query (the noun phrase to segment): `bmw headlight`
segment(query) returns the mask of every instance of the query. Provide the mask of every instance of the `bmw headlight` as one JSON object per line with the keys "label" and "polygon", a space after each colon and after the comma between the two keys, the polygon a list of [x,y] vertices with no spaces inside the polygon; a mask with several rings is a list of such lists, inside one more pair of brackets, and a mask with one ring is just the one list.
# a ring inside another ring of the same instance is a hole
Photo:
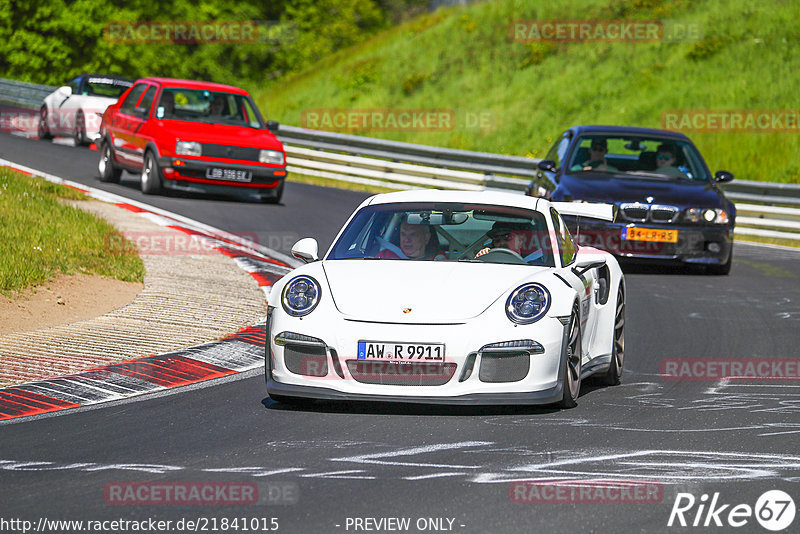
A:
{"label": "bmw headlight", "polygon": [[266,163],[278,165],[284,165],[284,156],[283,152],[279,151],[271,150],[260,150],[259,155],[259,161],[262,163]]}
{"label": "bmw headlight", "polygon": [[284,310],[289,314],[296,317],[305,316],[315,309],[320,299],[321,294],[319,285],[317,281],[309,276],[304,275],[300,275],[289,281],[284,288],[282,296],[282,302]]}
{"label": "bmw headlight", "polygon": [[176,145],[175,150],[176,155],[201,156],[202,154],[202,145],[196,142],[182,141],[177,141]]}
{"label": "bmw headlight", "polygon": [[506,303],[506,312],[509,319],[514,322],[520,324],[530,324],[540,319],[548,311],[551,299],[548,291],[543,285],[536,283],[529,283],[521,286],[514,290],[509,297]]}
{"label": "bmw headlight", "polygon": [[729,220],[727,212],[722,209],[700,208],[691,208],[686,211],[685,218],[686,222],[699,223],[727,224]]}

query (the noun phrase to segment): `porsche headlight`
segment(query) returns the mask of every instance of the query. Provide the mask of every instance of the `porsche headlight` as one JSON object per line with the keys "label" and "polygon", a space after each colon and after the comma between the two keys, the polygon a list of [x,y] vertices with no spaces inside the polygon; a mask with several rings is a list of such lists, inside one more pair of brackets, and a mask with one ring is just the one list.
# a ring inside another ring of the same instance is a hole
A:
{"label": "porsche headlight", "polygon": [[182,141],[177,141],[175,149],[175,155],[202,156],[202,145],[196,142]]}
{"label": "porsche headlight", "polygon": [[284,288],[282,296],[282,302],[284,310],[289,314],[296,317],[305,316],[315,309],[320,299],[320,286],[316,280],[308,276],[301,275],[291,279]]}
{"label": "porsche headlight", "polygon": [[543,285],[536,283],[529,283],[521,286],[514,290],[509,297],[506,303],[506,312],[509,319],[514,322],[520,324],[530,324],[540,319],[548,311],[550,304],[550,295],[547,289]]}
{"label": "porsche headlight", "polygon": [[259,162],[264,163],[268,163],[278,165],[284,165],[284,157],[283,152],[279,151],[271,150],[260,150],[259,155]]}
{"label": "porsche headlight", "polygon": [[691,208],[686,211],[685,218],[686,222],[699,223],[727,224],[729,220],[727,212],[722,209],[700,208]]}

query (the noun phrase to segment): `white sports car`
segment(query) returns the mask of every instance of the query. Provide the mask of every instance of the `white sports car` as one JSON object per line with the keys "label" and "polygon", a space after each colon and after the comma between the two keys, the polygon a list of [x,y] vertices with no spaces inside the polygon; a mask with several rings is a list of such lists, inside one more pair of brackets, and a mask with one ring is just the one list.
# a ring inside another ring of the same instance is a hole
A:
{"label": "white sports car", "polygon": [[132,80],[116,76],[96,74],[82,74],[69,81],[68,84],[59,88],[45,98],[40,109],[38,128],[38,139],[48,140],[57,135],[68,135],[74,139],[76,146],[86,144],[98,138],[102,116],[108,106],[116,102],[121,94],[133,85]]}
{"label": "white sports car", "polygon": [[301,399],[368,400],[427,403],[502,404],[558,404],[563,407],[575,407],[583,378],[597,373],[605,384],[618,385],[624,360],[625,278],[613,256],[598,249],[576,246],[559,213],[611,221],[612,207],[604,204],[560,203],[508,193],[423,190],[376,195],[364,201],[349,219],[323,259],[319,260],[316,240],[306,237],[295,244],[291,254],[307,262],[275,283],[269,299],[265,366],[268,395],[275,401],[291,402]]}

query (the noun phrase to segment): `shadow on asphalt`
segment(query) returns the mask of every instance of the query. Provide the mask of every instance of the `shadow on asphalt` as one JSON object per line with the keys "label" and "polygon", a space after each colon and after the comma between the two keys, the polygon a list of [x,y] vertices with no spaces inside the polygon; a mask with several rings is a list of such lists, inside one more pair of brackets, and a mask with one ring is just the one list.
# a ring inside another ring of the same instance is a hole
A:
{"label": "shadow on asphalt", "polygon": [[[259,200],[251,196],[244,194],[232,194],[228,195],[209,193],[198,193],[164,188],[156,195],[171,198],[182,198],[200,201],[214,202],[225,201],[229,202],[236,201],[252,204],[264,204],[270,206],[284,206],[283,202],[277,204],[263,203]],[[138,175],[132,175],[126,171],[118,183],[121,186],[134,191],[141,191],[140,182]]]}
{"label": "shadow on asphalt", "polygon": [[[540,405],[526,406],[510,405],[488,406],[470,406],[408,403],[374,401],[332,401],[305,399],[300,399],[290,402],[278,402],[266,397],[261,402],[266,409],[278,411],[311,412],[330,414],[390,415],[437,416],[464,416],[471,417],[475,416],[516,415],[547,415],[570,410],[563,410],[553,405]],[[581,399],[593,391],[607,387],[597,383],[591,376],[583,381],[580,395]],[[591,397],[582,402],[590,403]]]}
{"label": "shadow on asphalt", "polygon": [[688,276],[707,275],[704,265],[684,264],[675,264],[661,263],[650,261],[623,259],[617,258],[624,275],[637,274],[664,275]]}

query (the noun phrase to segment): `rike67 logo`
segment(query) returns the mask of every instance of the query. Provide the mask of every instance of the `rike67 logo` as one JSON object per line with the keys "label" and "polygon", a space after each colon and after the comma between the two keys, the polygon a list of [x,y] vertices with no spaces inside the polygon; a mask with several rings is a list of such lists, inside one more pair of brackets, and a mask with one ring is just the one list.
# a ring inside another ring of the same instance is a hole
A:
{"label": "rike67 logo", "polygon": [[753,506],[743,503],[737,504],[723,503],[719,491],[710,496],[704,493],[698,500],[692,493],[678,493],[670,514],[667,526],[692,527],[726,527],[738,528],[752,523],[753,518],[764,528],[772,532],[784,531],[793,523],[796,513],[796,507],[794,501],[787,493],[780,490],[770,490],[761,495]]}

